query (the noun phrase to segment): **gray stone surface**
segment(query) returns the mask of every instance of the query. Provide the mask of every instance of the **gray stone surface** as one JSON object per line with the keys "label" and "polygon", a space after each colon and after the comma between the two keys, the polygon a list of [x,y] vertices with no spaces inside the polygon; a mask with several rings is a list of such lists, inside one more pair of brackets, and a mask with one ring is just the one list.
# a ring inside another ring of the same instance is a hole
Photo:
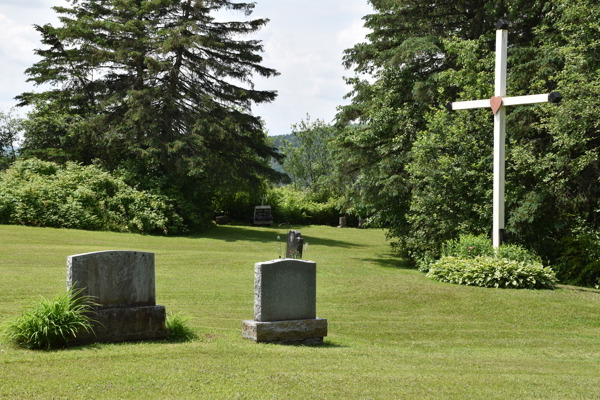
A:
{"label": "gray stone surface", "polygon": [[290,230],[288,233],[287,249],[286,254],[286,258],[301,258],[303,251],[304,240],[301,236],[301,231]]}
{"label": "gray stone surface", "polygon": [[252,340],[256,342],[279,343],[323,344],[323,337],[327,336],[327,319],[314,318],[316,319],[311,319],[282,321],[262,322],[250,320],[243,321],[242,335],[246,339]]}
{"label": "gray stone surface", "polygon": [[345,228],[346,226],[346,217],[339,217],[339,224],[338,228]]}
{"label": "gray stone surface", "polygon": [[90,318],[96,321],[93,325],[94,333],[83,331],[78,332],[77,337],[69,341],[69,345],[76,345],[97,342],[114,342],[140,340],[159,339],[168,337],[170,333],[165,326],[165,306],[155,306],[99,309],[95,312],[89,314]]}
{"label": "gray stone surface", "polygon": [[85,288],[84,293],[94,297],[94,301],[99,305],[89,315],[94,321],[94,332],[79,331],[76,338],[69,343],[73,345],[97,342],[112,342],[166,338],[170,333],[165,326],[165,306],[156,306],[155,287],[155,253],[132,251],[120,251],[112,250],[68,256],[68,287]]}
{"label": "gray stone surface", "polygon": [[133,251],[101,251],[70,256],[68,258],[68,283],[69,287],[76,283],[76,287],[85,288],[88,295],[94,296],[96,302],[103,306],[118,307],[129,307],[152,306],[156,305],[155,292],[155,258],[153,253]]}
{"label": "gray stone surface", "polygon": [[316,319],[316,262],[291,259],[280,259],[271,261],[256,263],[255,270],[254,320],[262,322],[307,319]]}

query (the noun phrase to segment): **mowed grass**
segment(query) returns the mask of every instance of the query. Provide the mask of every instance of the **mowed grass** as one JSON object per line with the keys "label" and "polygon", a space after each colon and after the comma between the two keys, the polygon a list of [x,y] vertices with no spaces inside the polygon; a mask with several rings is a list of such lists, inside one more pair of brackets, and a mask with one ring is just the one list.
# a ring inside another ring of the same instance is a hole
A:
{"label": "mowed grass", "polygon": [[252,318],[254,262],[277,258],[276,236],[286,234],[284,229],[226,226],[196,237],[166,237],[8,226],[0,226],[0,323],[16,315],[42,295],[50,297],[65,290],[67,256],[91,251],[125,249],[156,252],[157,303],[166,306],[168,311],[192,317],[188,322],[198,333],[198,339],[183,343],[149,342],[94,345],[47,352],[23,350],[4,341],[0,342],[0,398],[24,399],[212,399],[338,399],[600,399],[600,291],[568,287],[552,291],[485,289],[434,282],[392,256],[382,230],[341,229],[315,226],[299,228],[309,244],[306,257],[317,262],[317,316],[329,319],[329,332],[325,346],[316,347],[257,344],[241,338],[241,320]]}

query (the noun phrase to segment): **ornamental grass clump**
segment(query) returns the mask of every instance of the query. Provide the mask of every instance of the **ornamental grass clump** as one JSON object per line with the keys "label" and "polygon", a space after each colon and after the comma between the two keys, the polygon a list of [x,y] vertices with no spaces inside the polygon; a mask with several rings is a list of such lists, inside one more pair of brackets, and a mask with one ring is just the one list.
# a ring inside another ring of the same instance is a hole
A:
{"label": "ornamental grass clump", "polygon": [[172,314],[168,313],[166,320],[166,326],[170,333],[169,340],[173,342],[182,342],[191,341],[197,338],[197,334],[186,322],[190,319],[187,317],[185,317],[178,314]]}
{"label": "ornamental grass clump", "polygon": [[451,256],[444,256],[430,266],[427,277],[443,282],[458,284],[484,287],[507,288],[548,289],[554,289],[557,281],[554,271],[549,267],[544,267],[540,262],[528,262],[512,260],[497,257],[481,256],[473,258],[458,258]]}
{"label": "ornamental grass clump", "polygon": [[5,334],[9,340],[22,347],[33,349],[53,349],[65,346],[69,340],[74,339],[81,330],[94,333],[92,325],[95,321],[88,316],[97,304],[93,302],[92,296],[82,295],[83,289],[76,290],[72,288],[65,293],[57,296],[51,300],[41,297],[41,301],[33,305],[30,309],[26,310],[18,317],[6,324]]}

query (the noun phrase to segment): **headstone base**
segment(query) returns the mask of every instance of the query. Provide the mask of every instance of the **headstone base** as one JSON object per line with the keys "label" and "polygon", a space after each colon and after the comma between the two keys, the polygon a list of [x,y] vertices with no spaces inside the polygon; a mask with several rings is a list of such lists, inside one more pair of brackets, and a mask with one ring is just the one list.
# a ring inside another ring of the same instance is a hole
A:
{"label": "headstone base", "polygon": [[242,333],[244,338],[257,342],[272,343],[291,344],[295,343],[302,344],[323,344],[323,337],[327,336],[327,319],[317,318],[313,319],[292,320],[280,321],[262,322],[251,320],[244,320]]}
{"label": "headstone base", "polygon": [[99,342],[113,342],[143,340],[163,339],[169,336],[170,332],[165,326],[165,319],[166,315],[164,306],[157,305],[155,306],[115,308],[101,308],[90,314],[90,318],[96,321],[93,325],[95,334],[84,330],[80,331],[75,339],[69,340],[69,345],[76,345]]}

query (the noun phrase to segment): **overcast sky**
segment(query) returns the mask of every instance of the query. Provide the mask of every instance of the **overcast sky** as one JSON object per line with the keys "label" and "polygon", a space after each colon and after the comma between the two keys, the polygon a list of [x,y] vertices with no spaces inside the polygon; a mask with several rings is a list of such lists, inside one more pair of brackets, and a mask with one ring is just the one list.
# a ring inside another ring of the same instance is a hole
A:
{"label": "overcast sky", "polygon": [[[363,41],[367,30],[363,28],[362,17],[372,11],[366,0],[254,0],[257,4],[252,18],[269,18],[271,22],[254,37],[264,43],[263,65],[280,71],[280,76],[267,79],[254,79],[258,89],[278,91],[278,98],[272,103],[253,107],[253,113],[265,119],[270,136],[290,133],[290,125],[300,122],[308,113],[313,121],[318,118],[330,123],[336,114],[336,106],[349,103],[342,98],[349,90],[341,77],[354,75],[352,70],[344,70],[341,64],[343,50]],[[41,46],[39,34],[33,29],[32,24],[57,23],[56,15],[51,7],[57,5],[67,5],[66,0],[0,0],[0,109],[6,111],[17,103],[12,98],[25,91],[38,90],[25,80],[24,70],[38,60],[32,50]],[[229,16],[233,19],[243,18],[243,14],[219,14],[219,20]]]}

